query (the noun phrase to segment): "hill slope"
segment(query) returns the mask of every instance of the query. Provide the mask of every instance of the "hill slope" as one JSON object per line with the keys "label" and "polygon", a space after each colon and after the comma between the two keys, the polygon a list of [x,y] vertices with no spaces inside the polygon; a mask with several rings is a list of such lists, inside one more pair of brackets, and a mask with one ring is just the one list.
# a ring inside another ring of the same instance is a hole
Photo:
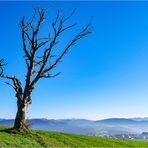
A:
{"label": "hill slope", "polygon": [[32,131],[31,133],[23,134],[12,134],[2,131],[8,128],[4,126],[1,126],[0,129],[0,147],[45,147],[49,146],[56,147],[148,147],[148,142],[129,141],[127,140],[112,139],[89,136],[77,135],[71,134],[67,134],[55,132],[39,131]]}

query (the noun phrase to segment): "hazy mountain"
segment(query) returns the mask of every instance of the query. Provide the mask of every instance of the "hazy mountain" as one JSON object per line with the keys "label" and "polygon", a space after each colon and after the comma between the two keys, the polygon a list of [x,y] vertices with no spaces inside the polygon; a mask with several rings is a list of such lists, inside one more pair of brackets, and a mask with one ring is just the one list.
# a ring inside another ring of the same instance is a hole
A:
{"label": "hazy mountain", "polygon": [[128,118],[136,121],[148,121],[148,117],[142,117],[144,118],[136,117],[134,118]]}
{"label": "hazy mountain", "polygon": [[14,122],[14,120],[12,119],[0,119],[0,125],[5,125],[12,126]]}
{"label": "hazy mountain", "polygon": [[95,122],[91,120],[81,119],[58,119],[58,121],[66,122],[68,124],[73,125],[77,126],[75,125],[80,126],[78,125],[84,126],[88,126],[93,124]]}
{"label": "hazy mountain", "polygon": [[114,125],[118,125],[119,123],[119,125],[124,124],[134,124],[135,122],[135,121],[131,119],[121,118],[110,118],[108,119],[107,119],[95,121],[95,123],[104,124]]}

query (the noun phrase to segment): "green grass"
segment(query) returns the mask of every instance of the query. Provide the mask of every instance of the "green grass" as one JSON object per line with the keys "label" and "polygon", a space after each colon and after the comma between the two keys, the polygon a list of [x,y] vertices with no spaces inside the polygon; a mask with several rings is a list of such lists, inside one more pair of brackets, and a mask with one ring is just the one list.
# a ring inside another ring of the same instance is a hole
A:
{"label": "green grass", "polygon": [[66,134],[57,132],[37,131],[32,131],[29,133],[24,134],[16,133],[10,133],[3,131],[9,128],[5,126],[0,126],[0,147],[26,147],[24,148],[33,147],[148,147],[148,142],[135,141],[123,140],[109,138],[105,138],[89,136],[78,135],[70,134]]}

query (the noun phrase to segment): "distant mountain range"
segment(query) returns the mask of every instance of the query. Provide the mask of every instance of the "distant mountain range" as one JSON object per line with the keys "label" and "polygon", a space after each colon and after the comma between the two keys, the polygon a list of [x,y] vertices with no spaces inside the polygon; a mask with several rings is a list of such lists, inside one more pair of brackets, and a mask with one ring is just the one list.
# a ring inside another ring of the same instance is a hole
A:
{"label": "distant mountain range", "polygon": [[[61,119],[57,120],[51,119],[50,120],[46,119],[30,119],[30,123],[31,123],[33,129],[44,130],[55,131],[69,133],[82,134],[86,135],[105,136],[111,136],[127,134],[140,134],[144,132],[148,132],[148,118],[108,118],[110,119],[99,120],[95,121],[83,119]],[[7,125],[12,126],[14,122],[14,120],[12,119],[0,119],[0,125]]]}

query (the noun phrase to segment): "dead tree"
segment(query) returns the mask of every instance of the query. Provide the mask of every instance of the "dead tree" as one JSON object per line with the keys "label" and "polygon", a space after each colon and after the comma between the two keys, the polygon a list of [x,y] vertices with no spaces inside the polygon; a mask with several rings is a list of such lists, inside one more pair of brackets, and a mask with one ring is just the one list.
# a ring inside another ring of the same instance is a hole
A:
{"label": "dead tree", "polygon": [[23,17],[20,23],[21,30],[22,34],[22,38],[23,48],[25,55],[24,57],[26,65],[27,71],[24,88],[23,88],[21,83],[19,79],[15,76],[8,76],[4,74],[3,73],[3,67],[2,62],[4,61],[1,61],[1,77],[4,78],[11,80],[12,83],[6,83],[9,85],[15,90],[17,101],[17,112],[14,125],[14,129],[19,130],[27,130],[26,121],[26,117],[28,105],[31,104],[32,100],[31,96],[32,92],[34,89],[36,84],[40,79],[45,78],[52,78],[57,76],[61,73],[57,73],[53,75],[52,76],[51,72],[59,63],[64,56],[73,45],[79,40],[85,36],[91,33],[91,28],[90,24],[87,24],[81,31],[76,34],[72,40],[68,43],[64,49],[56,49],[55,47],[58,43],[59,39],[63,33],[72,28],[77,25],[76,24],[66,25],[72,16],[74,12],[74,11],[68,16],[62,15],[62,11],[57,11],[55,18],[51,23],[52,30],[49,31],[48,37],[40,37],[39,32],[41,31],[40,29],[45,23],[45,19],[46,9],[42,9],[36,8],[30,22],[26,22],[25,17]]}

